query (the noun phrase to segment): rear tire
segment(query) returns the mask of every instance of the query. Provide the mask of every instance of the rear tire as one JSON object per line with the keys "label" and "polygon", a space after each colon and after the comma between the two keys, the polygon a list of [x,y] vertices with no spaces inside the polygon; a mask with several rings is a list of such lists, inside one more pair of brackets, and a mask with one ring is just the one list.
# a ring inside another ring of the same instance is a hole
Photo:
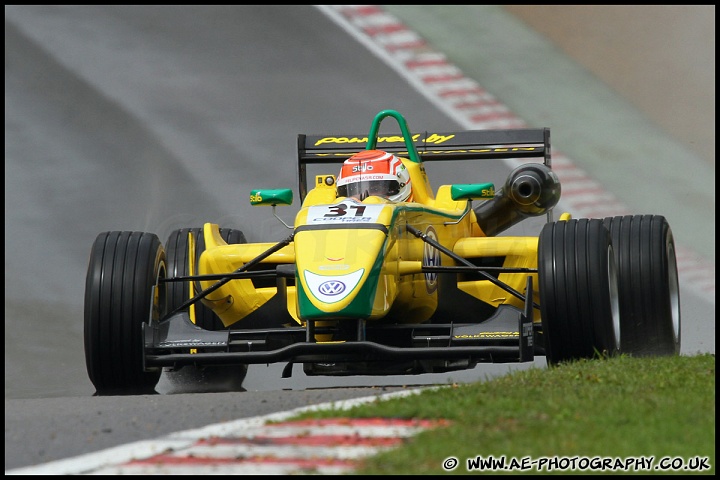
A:
{"label": "rear tire", "polygon": [[[167,253],[168,275],[170,277],[190,275],[189,255],[189,240],[188,235],[192,235],[195,245],[194,265],[196,270],[200,256],[205,249],[205,242],[202,228],[184,228],[173,231],[165,244]],[[200,301],[194,304],[195,314],[195,325],[207,330],[222,330],[227,329],[222,322],[212,311]],[[173,310],[184,302],[191,298],[190,282],[168,282],[168,298],[169,312]],[[237,244],[246,243],[246,238],[240,230],[220,228],[220,233],[223,239],[229,244]],[[192,292],[192,297],[201,291],[198,282],[193,285]]]}
{"label": "rear tire", "polygon": [[546,358],[549,365],[570,361],[615,355],[619,350],[620,327],[617,285],[617,274],[609,232],[600,219],[579,219],[546,224],[540,234],[538,248],[538,275],[543,335],[545,340]]}
{"label": "rear tire", "polygon": [[621,351],[635,356],[667,356],[678,355],[680,351],[680,307],[678,275],[674,240],[670,226],[663,216],[651,215],[628,215],[604,218],[604,223],[610,232],[614,249],[619,278]]}
{"label": "rear tire", "polygon": [[[157,235],[139,232],[116,232],[99,233],[92,247],[86,281],[84,313],[84,342],[87,371],[98,395],[125,395],[154,393],[161,374],[161,369],[144,371],[144,343],[142,326],[153,318],[156,322],[165,311],[165,300],[164,286],[157,281],[165,276],[165,253]],[[151,289],[158,284],[155,296]]]}

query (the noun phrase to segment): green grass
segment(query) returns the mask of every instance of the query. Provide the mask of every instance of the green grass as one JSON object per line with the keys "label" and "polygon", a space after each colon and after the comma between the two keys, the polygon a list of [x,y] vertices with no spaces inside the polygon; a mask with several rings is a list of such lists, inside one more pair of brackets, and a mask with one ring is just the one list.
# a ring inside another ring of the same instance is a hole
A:
{"label": "green grass", "polygon": [[[447,474],[442,467],[444,459],[455,456],[460,463],[451,473],[468,474],[467,459],[492,456],[497,459],[579,458],[626,459],[630,457],[655,457],[655,465],[664,457],[679,458],[685,461],[705,457],[711,468],[701,473],[715,474],[715,358],[713,353],[693,356],[650,358],[634,358],[623,356],[602,360],[580,361],[546,369],[536,368],[514,372],[505,376],[482,382],[429,389],[408,397],[380,401],[346,410],[325,410],[304,414],[302,418],[318,418],[339,416],[360,418],[375,417],[413,419],[444,419],[450,422],[449,426],[428,430],[409,439],[400,447],[367,459],[356,474]],[[625,473],[645,474],[665,472],[631,470]],[[516,470],[512,473],[536,473],[538,471]],[[699,473],[695,471],[670,471],[666,473]],[[596,473],[623,473],[605,470]],[[574,473],[594,473],[586,469]]]}

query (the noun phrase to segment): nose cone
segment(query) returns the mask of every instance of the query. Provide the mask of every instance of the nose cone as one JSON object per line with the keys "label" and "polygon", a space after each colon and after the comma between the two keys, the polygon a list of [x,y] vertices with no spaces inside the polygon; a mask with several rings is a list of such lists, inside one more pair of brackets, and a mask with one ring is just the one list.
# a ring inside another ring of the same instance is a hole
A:
{"label": "nose cone", "polygon": [[353,272],[345,274],[321,275],[305,269],[302,273],[304,277],[304,283],[307,287],[306,291],[323,305],[332,305],[341,302],[345,299],[353,292],[357,290],[357,287],[364,276],[366,269],[362,268]]}
{"label": "nose cone", "polygon": [[299,317],[305,319],[328,318],[367,318],[371,313],[379,274],[383,261],[383,251],[386,238],[385,230],[377,228],[347,228],[298,229],[295,236],[298,307]]}

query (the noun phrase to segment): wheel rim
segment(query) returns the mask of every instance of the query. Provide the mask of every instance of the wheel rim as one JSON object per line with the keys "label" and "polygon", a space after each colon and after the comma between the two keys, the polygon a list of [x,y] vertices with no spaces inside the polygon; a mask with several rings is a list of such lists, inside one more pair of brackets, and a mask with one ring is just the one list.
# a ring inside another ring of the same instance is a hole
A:
{"label": "wheel rim", "polygon": [[675,343],[679,343],[680,333],[680,311],[679,288],[677,264],[674,245],[671,241],[668,247],[668,291],[670,299],[670,304],[672,320],[673,335]]}
{"label": "wheel rim", "polygon": [[164,260],[158,266],[158,270],[155,281],[153,300],[151,322],[156,323],[167,314],[167,284],[161,282],[166,278],[166,264]]}
{"label": "wheel rim", "polygon": [[608,269],[609,291],[609,296],[611,305],[612,321],[612,327],[614,335],[614,343],[613,347],[615,352],[620,351],[621,339],[619,294],[618,285],[618,274],[613,247],[611,246],[608,250]]}

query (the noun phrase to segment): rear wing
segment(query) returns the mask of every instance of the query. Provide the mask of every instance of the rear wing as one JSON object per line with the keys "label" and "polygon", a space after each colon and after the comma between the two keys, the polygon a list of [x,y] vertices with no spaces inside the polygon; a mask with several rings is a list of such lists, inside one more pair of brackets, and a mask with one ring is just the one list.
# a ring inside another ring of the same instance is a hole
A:
{"label": "rear wing", "polygon": [[[314,135],[298,134],[298,171],[300,199],[304,199],[307,192],[307,164],[329,164],[340,163],[355,153],[368,149],[381,149],[409,159],[414,162],[453,160],[485,160],[515,158],[542,158],[546,166],[551,166],[550,143],[550,128],[489,130],[474,130],[447,132],[428,131],[411,134],[404,119],[399,113],[392,110],[386,110],[377,114],[368,135]],[[392,116],[397,120],[402,134],[379,134],[379,123],[387,116]]]}

